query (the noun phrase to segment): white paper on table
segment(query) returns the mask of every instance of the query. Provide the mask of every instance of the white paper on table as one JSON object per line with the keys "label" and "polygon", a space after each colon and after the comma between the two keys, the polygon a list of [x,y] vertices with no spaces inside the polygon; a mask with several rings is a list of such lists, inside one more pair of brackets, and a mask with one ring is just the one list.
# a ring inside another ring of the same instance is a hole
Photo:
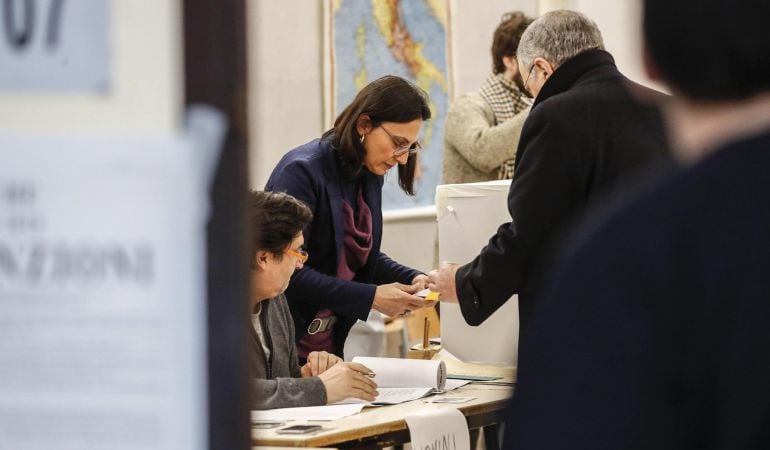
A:
{"label": "white paper on table", "polygon": [[470,441],[468,427],[465,416],[457,409],[453,407],[446,407],[436,406],[432,408],[426,408],[419,413],[404,417],[410,432],[410,440],[412,448],[416,449],[431,448],[458,450],[470,450]]}
{"label": "white paper on table", "polygon": [[436,392],[433,388],[382,388],[378,387],[378,395],[372,403],[361,399],[351,397],[334,404],[336,405],[359,404],[364,405],[369,404],[375,406],[397,404],[422,398]]}
{"label": "white paper on table", "polygon": [[251,416],[252,421],[287,421],[291,420],[322,421],[330,421],[339,419],[360,413],[364,406],[363,404],[334,404],[334,405],[306,407],[286,408],[252,411]]}
{"label": "white paper on table", "polygon": [[371,403],[382,405],[403,403],[404,402],[419,399],[435,392],[434,388],[378,388],[379,393],[375,400]]}
{"label": "white paper on table", "polygon": [[438,355],[444,360],[450,360],[459,361],[461,360],[445,348],[443,348],[439,351]]}
{"label": "white paper on table", "polygon": [[447,379],[446,382],[443,392],[447,392],[469,384],[472,380],[452,379]]}

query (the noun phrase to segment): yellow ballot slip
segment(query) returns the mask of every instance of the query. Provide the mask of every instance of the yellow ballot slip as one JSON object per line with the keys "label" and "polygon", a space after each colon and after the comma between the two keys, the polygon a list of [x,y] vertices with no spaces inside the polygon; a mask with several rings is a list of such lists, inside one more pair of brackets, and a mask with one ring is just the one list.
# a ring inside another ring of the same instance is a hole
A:
{"label": "yellow ballot slip", "polygon": [[439,299],[440,293],[432,291],[431,290],[426,288],[414,294],[416,296],[423,298],[428,301],[438,301]]}

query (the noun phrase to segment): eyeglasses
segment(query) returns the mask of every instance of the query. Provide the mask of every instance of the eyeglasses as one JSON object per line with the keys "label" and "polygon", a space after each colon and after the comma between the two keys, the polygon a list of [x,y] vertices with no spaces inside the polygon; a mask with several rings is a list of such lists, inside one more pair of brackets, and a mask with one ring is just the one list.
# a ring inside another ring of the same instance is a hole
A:
{"label": "eyeglasses", "polygon": [[393,157],[398,157],[403,155],[407,153],[411,155],[416,153],[423,148],[417,140],[411,146],[407,145],[402,145],[397,142],[395,138],[384,126],[380,125],[380,126],[390,138],[393,144],[396,148],[393,153]]}
{"label": "eyeglasses", "polygon": [[534,68],[534,64],[533,64],[529,72],[527,77],[524,81],[523,87],[526,89],[527,89],[527,84],[530,77]]}
{"label": "eyeglasses", "polygon": [[296,257],[303,265],[306,262],[309,257],[309,255],[307,251],[303,249],[294,250],[289,248],[283,249],[283,253]]}

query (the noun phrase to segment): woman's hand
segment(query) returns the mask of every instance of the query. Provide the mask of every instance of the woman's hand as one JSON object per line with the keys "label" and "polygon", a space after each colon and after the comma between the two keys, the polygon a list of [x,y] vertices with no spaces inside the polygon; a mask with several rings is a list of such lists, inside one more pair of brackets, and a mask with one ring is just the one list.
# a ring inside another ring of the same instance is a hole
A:
{"label": "woman's hand", "polygon": [[362,399],[366,401],[373,401],[379,393],[376,391],[377,385],[368,375],[373,373],[369,368],[357,363],[352,363],[340,362],[318,376],[323,382],[326,390],[327,398],[327,404],[334,403],[352,397]]}
{"label": "woman's hand", "polygon": [[307,361],[305,365],[301,367],[301,376],[306,377],[317,376],[326,371],[338,363],[342,362],[342,359],[335,355],[324,351],[313,351],[308,354]]}
{"label": "woman's hand", "polygon": [[378,286],[376,292],[372,308],[380,312],[389,316],[404,316],[415,310],[431,305],[431,303],[413,295],[416,291],[421,290],[415,285],[406,285],[399,283],[391,283]]}

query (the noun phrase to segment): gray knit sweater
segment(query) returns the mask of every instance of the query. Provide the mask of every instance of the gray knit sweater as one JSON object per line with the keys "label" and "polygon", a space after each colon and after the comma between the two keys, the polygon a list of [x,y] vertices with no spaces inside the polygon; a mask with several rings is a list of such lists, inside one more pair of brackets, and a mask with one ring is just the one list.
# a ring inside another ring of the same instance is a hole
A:
{"label": "gray knit sweater", "polygon": [[250,366],[253,388],[251,409],[268,409],[292,407],[325,405],[327,400],[324,384],[319,377],[301,378],[295,344],[293,323],[285,296],[282,294],[274,298],[262,302],[260,320],[267,344],[271,352],[270,360],[268,361],[253,326],[249,325],[251,336],[249,349],[250,355]]}
{"label": "gray knit sweater", "polygon": [[498,169],[504,162],[515,157],[521,130],[530,108],[524,110],[511,119],[496,126],[493,111],[478,92],[461,96],[447,113],[444,134],[443,179],[444,184],[479,182],[497,179]]}

